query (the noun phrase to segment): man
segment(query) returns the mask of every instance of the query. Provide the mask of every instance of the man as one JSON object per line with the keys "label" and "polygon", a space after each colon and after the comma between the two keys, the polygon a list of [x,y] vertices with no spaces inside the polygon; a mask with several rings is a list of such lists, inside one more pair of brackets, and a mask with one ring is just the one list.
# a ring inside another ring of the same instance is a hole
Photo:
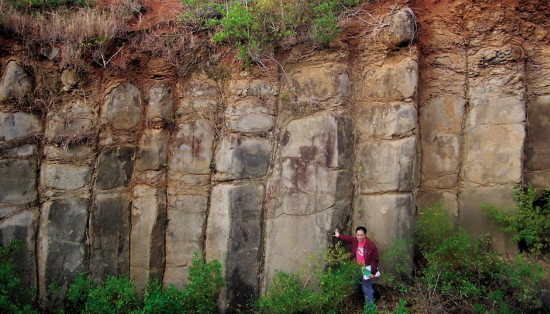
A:
{"label": "man", "polygon": [[[365,279],[361,272],[361,287],[364,294],[367,305],[374,304],[373,296],[374,292],[372,288],[372,280],[378,271],[379,256],[377,248],[373,241],[372,241],[366,237],[367,229],[361,226],[356,228],[356,232],[355,237],[343,235],[342,236],[336,228],[334,232],[334,237],[338,238],[338,239],[351,244],[350,249],[351,259],[355,259],[358,265],[363,269],[367,266],[371,266],[371,272],[368,278]],[[359,290],[359,283],[354,284],[354,289]]]}

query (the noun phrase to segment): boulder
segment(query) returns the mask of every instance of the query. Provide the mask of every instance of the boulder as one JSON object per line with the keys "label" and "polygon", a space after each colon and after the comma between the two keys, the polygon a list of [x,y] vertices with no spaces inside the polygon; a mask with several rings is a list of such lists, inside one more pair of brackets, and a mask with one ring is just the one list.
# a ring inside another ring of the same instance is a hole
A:
{"label": "boulder", "polygon": [[0,102],[12,100],[20,100],[24,98],[27,94],[31,92],[32,86],[32,79],[20,65],[15,61],[9,61],[4,71],[4,74],[0,83]]}
{"label": "boulder", "polygon": [[414,14],[411,9],[407,8],[403,8],[385,19],[385,23],[389,25],[386,32],[389,40],[392,45],[396,47],[403,47],[412,44],[417,32],[417,28],[416,19]]}

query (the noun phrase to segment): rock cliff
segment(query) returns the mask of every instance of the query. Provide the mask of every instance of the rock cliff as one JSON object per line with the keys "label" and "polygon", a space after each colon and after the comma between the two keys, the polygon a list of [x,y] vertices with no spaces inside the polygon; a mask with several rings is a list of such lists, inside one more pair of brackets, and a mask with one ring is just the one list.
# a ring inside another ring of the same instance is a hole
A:
{"label": "rock cliff", "polygon": [[323,250],[334,241],[331,235],[336,227],[350,232],[362,224],[383,252],[394,238],[411,238],[415,218],[422,208],[440,200],[460,226],[480,237],[490,232],[500,253],[515,254],[517,247],[481,214],[480,203],[514,208],[513,184],[527,182],[538,188],[550,188],[550,123],[550,10],[545,0],[423,0],[397,7],[390,0],[371,4],[374,13],[384,16],[377,28],[351,23],[344,26],[342,34],[325,50],[299,46],[279,54],[267,71],[201,61],[184,76],[160,58],[117,72],[100,69],[81,74],[58,68],[55,59],[43,58],[42,71],[59,78],[61,104],[37,109],[24,100],[34,96],[38,80],[24,66],[18,49],[4,47],[0,56],[0,241],[5,244],[14,237],[26,239],[26,249],[17,255],[27,285],[37,285],[40,298],[52,303],[46,286],[55,281],[64,287],[82,270],[95,279],[127,273],[142,287],[153,275],[180,288],[184,283],[193,252],[222,262],[227,283],[221,295],[221,308],[231,312],[268,287],[276,271],[299,272],[302,267],[311,269],[306,256]]}

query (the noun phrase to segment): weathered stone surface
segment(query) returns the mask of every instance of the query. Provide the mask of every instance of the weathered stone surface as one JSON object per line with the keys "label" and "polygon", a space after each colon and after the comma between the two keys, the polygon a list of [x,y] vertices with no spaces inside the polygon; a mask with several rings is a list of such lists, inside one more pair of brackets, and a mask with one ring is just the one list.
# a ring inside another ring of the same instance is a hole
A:
{"label": "weathered stone surface", "polygon": [[167,85],[163,84],[154,84],[149,90],[149,103],[147,109],[146,118],[151,119],[155,121],[160,121],[161,119],[170,117],[172,115],[173,105],[173,96],[170,89]]}
{"label": "weathered stone surface", "polygon": [[89,200],[84,198],[72,198],[45,202],[42,206],[41,213],[41,219],[39,231],[39,244],[38,263],[39,285],[40,295],[47,304],[51,304],[58,301],[56,296],[47,290],[47,286],[54,282],[58,283],[62,288],[59,295],[63,296],[67,287],[74,279],[78,272],[86,270],[87,251],[85,242],[86,240],[86,229],[88,214]]}
{"label": "weathered stone surface", "polygon": [[220,144],[216,153],[216,172],[214,176],[215,180],[240,179],[265,176],[268,170],[271,156],[271,145],[269,141],[265,139],[248,138],[244,137],[231,135],[222,139]]}
{"label": "weathered stone surface", "polygon": [[414,14],[411,9],[407,8],[403,8],[390,16],[385,21],[389,26],[387,30],[387,35],[390,42],[393,46],[398,47],[403,47],[412,44],[417,31],[416,19]]}
{"label": "weathered stone surface", "polygon": [[388,104],[378,103],[373,104],[367,104],[359,108],[357,113],[359,118],[356,121],[356,128],[361,132],[361,136],[360,140],[379,139],[391,139],[395,137],[401,137],[411,135],[413,131],[417,128],[417,111],[413,104],[407,103],[392,103]]}
{"label": "weathered stone surface", "polygon": [[87,159],[92,157],[92,148],[84,146],[71,146],[66,148],[50,146],[46,146],[44,150],[46,158],[50,160],[62,160],[79,161]]}
{"label": "weathered stone surface", "polygon": [[476,62],[473,64],[481,68],[493,65],[509,62],[521,61],[525,58],[523,49],[521,46],[512,44],[507,44],[503,46],[496,48],[484,48],[479,50],[476,54],[470,58]]}
{"label": "weathered stone surface", "polygon": [[213,133],[207,121],[203,120],[197,120],[184,124],[180,124],[180,129],[173,138],[170,145],[171,156],[169,161],[170,169],[169,173],[173,171],[192,174],[209,174],[213,153],[212,149],[213,143]]}
{"label": "weathered stone surface", "polygon": [[483,184],[500,183],[505,184],[513,182],[520,182],[522,178],[522,166],[523,144],[525,136],[525,127],[521,124],[511,124],[509,125],[480,125],[467,134],[465,147],[466,153],[462,174],[464,180],[479,184]]}
{"label": "weathered stone surface", "polygon": [[518,252],[517,244],[513,243],[511,240],[512,235],[503,233],[497,230],[503,227],[495,223],[483,215],[483,211],[480,205],[487,204],[507,209],[512,209],[516,208],[516,203],[514,199],[513,185],[505,185],[507,186],[479,187],[459,191],[459,224],[475,238],[485,238],[486,234],[490,233],[495,251],[502,253],[514,254]]}
{"label": "weathered stone surface", "polygon": [[41,176],[41,184],[46,187],[64,190],[76,190],[82,188],[91,182],[92,170],[90,166],[77,166],[66,164],[55,164],[43,163],[40,174]]}
{"label": "weathered stone surface", "polygon": [[13,149],[6,152],[5,157],[8,158],[20,158],[29,157],[35,155],[37,151],[37,146],[35,145],[23,145],[25,146],[18,147]]}
{"label": "weathered stone surface", "polygon": [[331,241],[331,234],[335,226],[347,224],[351,210],[352,185],[351,156],[353,148],[352,141],[351,122],[349,116],[335,113],[325,114],[324,113],[301,119],[294,120],[288,125],[281,144],[281,165],[280,174],[269,183],[266,219],[264,290],[271,282],[277,270],[299,273],[303,266],[306,272],[313,271],[314,266],[307,263],[307,256],[321,252]]}
{"label": "weathered stone surface", "polygon": [[278,206],[271,207],[268,213],[268,217],[275,218],[283,214],[294,215],[309,215],[335,208],[341,208],[347,206],[352,190],[351,178],[353,174],[348,170],[331,170],[317,165],[313,162],[304,161],[293,159],[286,159],[283,164],[280,187],[278,193]]}
{"label": "weathered stone surface", "polygon": [[484,124],[522,124],[525,120],[525,105],[523,100],[512,97],[502,98],[493,100],[483,99],[477,99],[472,102],[472,106],[468,118],[468,125],[470,128],[474,128],[479,125]]}
{"label": "weathered stone surface", "polygon": [[272,110],[264,106],[262,106],[258,99],[254,97],[245,99],[228,106],[225,114],[226,118],[225,122],[228,129],[236,132],[251,133],[265,132],[270,130],[273,126],[275,122],[275,118]]}
{"label": "weathered stone surface", "polygon": [[332,168],[351,168],[351,157],[353,141],[351,132],[351,117],[346,114],[330,113],[322,113],[312,116],[295,120],[289,123],[283,135],[281,143],[281,158],[293,158],[314,161],[321,165]]}
{"label": "weathered stone surface", "polygon": [[197,75],[191,78],[185,87],[183,93],[184,97],[180,101],[180,107],[178,112],[194,111],[202,113],[213,112],[221,101],[219,101],[220,95],[216,82],[208,78],[204,75]]}
{"label": "weathered stone surface", "polygon": [[142,105],[140,91],[133,85],[129,83],[125,83],[119,85],[115,88],[106,96],[106,100],[102,109],[102,119],[104,123],[110,123],[115,129],[130,129],[138,125],[142,116]]}
{"label": "weathered stone surface", "polygon": [[462,97],[448,95],[433,98],[426,102],[420,109],[421,115],[421,127],[422,167],[421,174],[423,186],[431,188],[450,188],[455,187],[458,179],[458,173],[460,162],[461,137],[463,116],[465,101]]}
{"label": "weathered stone surface", "polygon": [[299,103],[318,103],[330,105],[343,105],[350,95],[351,87],[347,66],[343,64],[336,64],[328,64],[313,66],[309,66],[292,71],[290,75],[290,80],[295,90],[296,101]]}
{"label": "weathered stone surface", "polygon": [[144,131],[139,144],[139,150],[137,154],[137,159],[135,168],[137,171],[158,170],[161,166],[166,165],[167,157],[167,150],[169,135],[168,130],[156,129],[148,129]]}
{"label": "weathered stone surface", "polygon": [[36,200],[37,196],[37,175],[36,171],[38,167],[35,160],[30,159],[28,160],[0,160],[0,188],[0,203],[5,204],[25,204]]}
{"label": "weathered stone surface", "polygon": [[335,226],[341,226],[348,223],[350,212],[350,206],[343,208],[331,208],[327,210],[310,215],[290,214],[283,214],[278,216],[274,219],[269,217],[266,222],[265,259],[265,269],[263,285],[264,292],[268,285],[272,285],[276,270],[282,270],[287,273],[300,273],[304,269],[306,273],[310,273],[316,269],[316,266],[308,264],[307,257],[312,254],[320,253],[332,243],[332,236]]}
{"label": "weathered stone surface", "polygon": [[5,69],[4,74],[0,83],[0,102],[11,100],[21,99],[25,96],[31,91],[32,87],[32,81],[30,76],[14,61],[10,61],[7,65]]}
{"label": "weathered stone surface", "polygon": [[49,140],[55,140],[75,142],[81,141],[91,135],[95,114],[90,106],[86,102],[79,100],[73,100],[64,106],[59,110],[53,110],[48,113],[45,134]]}
{"label": "weathered stone surface", "polygon": [[90,259],[90,272],[93,279],[98,280],[104,280],[109,276],[117,276],[127,274],[130,270],[129,266],[130,232],[130,199],[128,194],[117,194],[113,195],[103,194],[98,194],[95,198],[95,205],[92,209],[90,215],[90,238],[91,242]]}
{"label": "weathered stone surface", "polygon": [[157,171],[135,172],[134,173],[134,179],[148,185],[163,185],[167,177],[167,172],[163,170],[159,170]]}
{"label": "weathered stone surface", "polygon": [[414,187],[416,174],[416,137],[412,136],[407,138],[392,141],[372,142],[362,143],[358,145],[358,154],[356,158],[357,167],[357,171],[359,175],[358,184],[360,193],[367,194],[391,191],[412,191]]}
{"label": "weathered stone surface", "polygon": [[4,220],[0,223],[0,242],[3,246],[7,246],[12,239],[17,239],[24,240],[24,245],[13,257],[13,265],[23,270],[20,278],[23,285],[27,287],[37,286],[36,269],[37,269],[35,247],[36,246],[35,239],[39,214],[38,210],[28,210],[18,213],[11,217]]}
{"label": "weathered stone surface", "polygon": [[13,113],[0,113],[0,140],[8,141],[25,138],[26,137],[42,131],[42,127],[40,121],[35,115],[19,112]]}
{"label": "weathered stone surface", "polygon": [[63,84],[63,89],[64,91],[68,91],[72,89],[80,82],[81,78],[79,73],[75,71],[70,69],[67,69],[63,71],[61,76],[61,80]]}
{"label": "weathered stone surface", "polygon": [[359,226],[363,226],[367,228],[369,237],[375,242],[379,251],[390,249],[394,239],[412,239],[416,210],[412,193],[406,194],[393,194],[357,196],[355,200],[354,209],[354,218],[352,230]]}
{"label": "weathered stone surface", "polygon": [[166,233],[166,269],[164,277],[164,286],[174,285],[178,288],[182,288],[187,282],[188,269],[191,264],[191,260],[194,253],[201,253],[203,250],[203,227],[205,222],[208,200],[208,196],[204,195],[176,195],[169,197],[168,222]]}
{"label": "weathered stone surface", "polygon": [[525,175],[525,182],[530,184],[534,188],[541,188],[545,189],[549,187],[550,185],[550,171],[547,170],[545,171],[527,172],[523,175]]}
{"label": "weathered stone surface", "polygon": [[448,211],[452,218],[453,223],[457,224],[458,222],[459,211],[458,208],[458,198],[456,189],[452,190],[437,190],[421,191],[418,197],[417,203],[417,207],[420,213],[425,209],[429,208],[437,202],[440,202],[442,208]]}
{"label": "weathered stone surface", "polygon": [[525,160],[525,165],[528,170],[550,170],[550,143],[548,140],[548,134],[550,134],[550,95],[543,95],[545,96],[540,96],[530,103],[528,107],[528,141],[526,141]]}
{"label": "weathered stone surface", "polygon": [[410,99],[414,97],[417,91],[418,79],[418,64],[415,60],[405,59],[399,63],[386,65],[379,69],[375,70],[368,70],[364,75],[361,96],[368,98],[379,100],[401,100]]}
{"label": "weathered stone surface", "polygon": [[264,193],[263,185],[246,184],[237,186],[229,185],[217,185],[213,190],[210,210],[207,223],[205,251],[207,260],[217,259],[222,262],[227,283],[220,296],[219,309],[229,313],[234,313],[239,305],[247,304],[247,300],[257,297],[259,268],[261,259],[262,227],[262,204]]}
{"label": "weathered stone surface", "polygon": [[132,160],[134,156],[135,146],[122,146],[120,147],[111,147],[104,150],[98,157],[97,171],[96,188],[102,190],[106,190],[118,187],[128,186],[131,176],[133,168]]}
{"label": "weathered stone surface", "polygon": [[137,286],[142,288],[146,286],[149,279],[154,277],[158,278],[162,278],[165,262],[165,226],[167,222],[166,217],[166,189],[143,185],[139,185],[134,188],[134,197],[131,222],[130,247],[130,274],[131,278],[135,278]]}

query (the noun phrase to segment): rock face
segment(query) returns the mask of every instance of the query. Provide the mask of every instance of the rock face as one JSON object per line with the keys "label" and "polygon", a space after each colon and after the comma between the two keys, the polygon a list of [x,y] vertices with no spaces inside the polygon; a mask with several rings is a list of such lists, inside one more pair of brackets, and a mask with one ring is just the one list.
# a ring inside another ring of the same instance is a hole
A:
{"label": "rock face", "polygon": [[[49,102],[37,92],[45,77],[34,77],[15,57],[22,51],[3,46],[0,64],[0,243],[6,244],[15,237],[25,240],[25,247],[15,258],[25,269],[23,283],[37,286],[38,299],[49,307],[60,303],[46,288],[55,280],[64,290],[81,270],[96,280],[129,273],[141,289],[155,276],[166,286],[181,288],[188,283],[188,270],[194,254],[222,261],[225,285],[219,297],[219,312],[235,313],[249,310],[247,300],[263,293],[271,284],[276,271],[310,274],[315,269],[306,259],[332,245],[334,227],[349,235],[359,226],[365,226],[382,254],[389,249],[394,238],[411,239],[417,214],[439,200],[452,216],[453,222],[477,237],[491,233],[495,249],[502,254],[517,254],[517,246],[482,214],[481,203],[514,209],[513,184],[529,183],[538,188],[550,188],[550,122],[550,27],[548,6],[540,0],[495,5],[497,1],[419,0],[419,8],[395,9],[370,3],[380,14],[371,29],[347,30],[325,50],[293,47],[264,72],[255,67],[245,72],[217,54],[186,69],[174,69],[158,58],[143,69],[131,64],[126,72],[103,72],[99,68],[82,74],[60,67],[59,49],[42,48],[36,71],[63,83],[50,107],[36,105]],[[391,272],[392,266],[381,260],[382,270]]]}
{"label": "rock face", "polygon": [[21,100],[31,91],[32,87],[32,83],[31,78],[16,61],[10,61],[5,68],[3,76],[0,82],[0,102],[12,100]]}

